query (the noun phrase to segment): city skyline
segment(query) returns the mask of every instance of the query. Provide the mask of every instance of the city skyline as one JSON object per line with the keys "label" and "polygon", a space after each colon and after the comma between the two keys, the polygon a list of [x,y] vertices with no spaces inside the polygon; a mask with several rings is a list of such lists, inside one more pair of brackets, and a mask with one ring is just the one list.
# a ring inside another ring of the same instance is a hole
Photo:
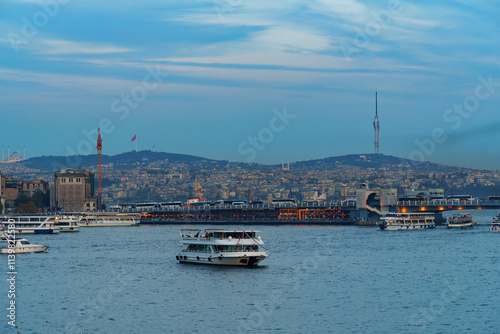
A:
{"label": "city skyline", "polygon": [[380,153],[464,167],[498,169],[500,148],[495,145],[500,117],[497,112],[500,94],[498,14],[500,6],[486,2],[459,1],[408,3],[401,1],[389,1],[377,4],[367,1],[294,1],[285,3],[247,2],[150,2],[143,4],[129,1],[103,4],[95,1],[81,3],[49,1],[43,7],[36,1],[4,1],[0,6],[5,15],[0,21],[0,67],[1,107],[4,125],[0,138],[4,148],[28,147],[27,157],[47,155],[96,154],[97,127],[102,129],[104,154],[112,155],[133,150],[135,145],[130,139],[137,134],[138,148],[193,155],[222,160],[273,164],[373,152],[373,90],[381,91],[381,116]]}

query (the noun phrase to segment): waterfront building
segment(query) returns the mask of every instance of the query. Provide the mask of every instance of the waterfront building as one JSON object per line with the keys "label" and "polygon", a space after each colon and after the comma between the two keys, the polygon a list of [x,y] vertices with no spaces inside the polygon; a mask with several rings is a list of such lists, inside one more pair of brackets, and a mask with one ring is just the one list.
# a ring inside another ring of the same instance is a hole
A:
{"label": "waterfront building", "polygon": [[44,194],[46,194],[49,189],[49,186],[47,181],[41,180],[35,180],[31,181],[23,181],[21,184],[21,194],[31,198],[36,191],[38,190],[42,192]]}
{"label": "waterfront building", "polygon": [[56,171],[54,177],[54,193],[52,207],[60,207],[66,211],[84,211],[87,207],[87,202],[89,205],[89,209],[91,206],[89,201],[94,195],[94,173],[87,170],[78,170],[68,169],[60,171]]}
{"label": "waterfront building", "polygon": [[20,194],[20,191],[22,187],[22,181],[19,180],[7,179],[5,180],[4,181],[4,186],[3,195],[5,198],[5,202],[12,206],[14,205],[14,201],[17,199]]}

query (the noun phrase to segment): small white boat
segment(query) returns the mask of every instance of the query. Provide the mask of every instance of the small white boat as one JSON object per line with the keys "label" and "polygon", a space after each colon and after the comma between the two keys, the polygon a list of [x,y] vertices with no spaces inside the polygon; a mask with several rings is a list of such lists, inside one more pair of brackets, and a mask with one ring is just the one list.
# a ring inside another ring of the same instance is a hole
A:
{"label": "small white boat", "polygon": [[476,222],[474,221],[471,213],[462,213],[458,214],[454,214],[450,217],[448,219],[448,223],[447,228],[450,229],[472,229],[476,224]]}
{"label": "small white boat", "polygon": [[60,229],[55,226],[54,221],[54,217],[46,216],[21,216],[13,215],[11,216],[4,216],[0,217],[0,226],[2,230],[14,230],[16,234],[56,234],[60,232]]}
{"label": "small white boat", "polygon": [[381,218],[381,222],[379,226],[381,230],[408,230],[425,229],[436,228],[435,217],[434,213],[427,213],[417,212],[415,213],[389,213],[385,215]]}
{"label": "small white boat", "polygon": [[0,253],[5,254],[10,254],[31,253],[37,253],[44,252],[48,249],[48,245],[40,245],[32,244],[27,240],[23,238],[18,239],[13,239],[1,240],[5,245],[0,248]]}
{"label": "small white boat", "polygon": [[254,266],[269,256],[267,250],[264,246],[260,236],[255,235],[260,231],[228,230],[211,228],[202,230],[198,229],[181,229],[179,233],[181,238],[180,243],[183,247],[182,251],[175,258],[181,263],[189,263],[219,265],[244,266]]}
{"label": "small white boat", "polygon": [[106,227],[119,226],[139,226],[139,220],[136,216],[128,214],[106,213],[91,213],[89,214],[84,214],[84,216],[80,218],[80,226]]}

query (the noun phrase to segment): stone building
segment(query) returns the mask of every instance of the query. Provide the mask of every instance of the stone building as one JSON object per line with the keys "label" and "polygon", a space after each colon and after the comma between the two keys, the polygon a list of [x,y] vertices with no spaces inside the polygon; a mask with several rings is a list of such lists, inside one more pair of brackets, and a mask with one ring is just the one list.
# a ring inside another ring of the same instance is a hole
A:
{"label": "stone building", "polygon": [[60,207],[66,211],[83,211],[87,209],[87,204],[94,195],[94,173],[87,170],[81,170],[65,169],[67,170],[56,171],[55,176],[53,196],[51,196],[52,203],[51,207]]}

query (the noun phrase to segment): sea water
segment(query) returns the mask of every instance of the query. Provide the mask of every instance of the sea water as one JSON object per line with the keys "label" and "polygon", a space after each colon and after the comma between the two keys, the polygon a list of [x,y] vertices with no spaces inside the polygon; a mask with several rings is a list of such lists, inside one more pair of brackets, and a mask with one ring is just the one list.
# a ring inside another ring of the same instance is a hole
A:
{"label": "sea water", "polygon": [[[258,229],[270,256],[257,268],[204,266],[177,263],[175,256],[180,249],[178,230],[187,226],[82,227],[80,232],[46,236],[40,235],[27,235],[29,242],[51,246],[46,253],[17,255],[15,261],[15,275],[8,275],[7,256],[0,257],[3,279],[0,285],[1,333],[287,333],[500,333],[500,295],[498,291],[500,274],[500,233],[491,233],[488,229],[496,210],[471,211],[480,225],[471,230],[449,230],[444,226],[422,231],[382,231],[374,227],[338,226],[246,226],[245,229]],[[15,300],[15,328],[8,324],[9,306]],[[15,276],[15,298],[9,298],[10,276]],[[224,228],[242,228],[237,225]]]}

